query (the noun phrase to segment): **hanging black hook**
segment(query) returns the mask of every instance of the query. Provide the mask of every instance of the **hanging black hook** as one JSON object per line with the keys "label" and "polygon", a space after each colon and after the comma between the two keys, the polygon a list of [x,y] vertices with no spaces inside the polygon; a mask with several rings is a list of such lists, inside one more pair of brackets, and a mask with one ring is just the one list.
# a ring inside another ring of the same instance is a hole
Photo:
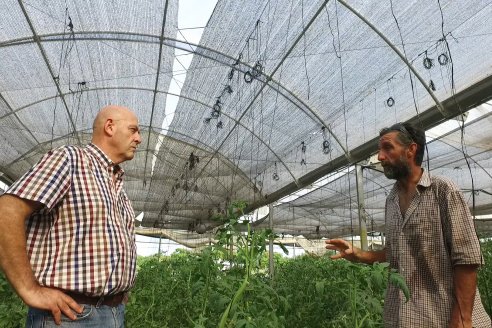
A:
{"label": "hanging black hook", "polygon": [[262,74],[263,68],[262,64],[258,61],[257,61],[254,66],[252,70],[252,76],[255,78],[259,77]]}
{"label": "hanging black hook", "polygon": [[431,69],[432,66],[433,68],[433,60],[427,56],[427,50],[425,53],[425,58],[423,60],[423,64],[426,69]]}
{"label": "hanging black hook", "polygon": [[436,88],[434,83],[433,80],[430,80],[429,87],[432,91],[436,91]]}
{"label": "hanging black hook", "polygon": [[213,108],[211,115],[212,118],[218,118],[220,116],[221,112],[221,105],[220,96],[216,101],[212,108]]}
{"label": "hanging black hook", "polygon": [[253,76],[251,72],[249,71],[248,71],[244,73],[244,79],[246,83],[251,83],[253,80]]}
{"label": "hanging black hook", "polygon": [[328,140],[324,140],[322,144],[323,153],[325,154],[329,154],[331,150],[331,146],[329,141]]}
{"label": "hanging black hook", "polygon": [[447,64],[449,60],[448,56],[444,53],[443,53],[438,56],[438,61],[441,66],[447,65]]}
{"label": "hanging black hook", "polygon": [[386,102],[386,104],[389,106],[387,107],[392,107],[395,103],[395,101],[393,97],[389,97]]}

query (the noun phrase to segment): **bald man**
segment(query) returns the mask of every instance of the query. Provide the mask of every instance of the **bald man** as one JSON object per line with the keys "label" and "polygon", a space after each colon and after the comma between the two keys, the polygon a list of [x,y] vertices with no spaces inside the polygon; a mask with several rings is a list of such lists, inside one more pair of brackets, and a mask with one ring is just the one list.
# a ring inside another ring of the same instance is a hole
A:
{"label": "bald man", "polygon": [[0,198],[0,223],[4,230],[0,235],[0,266],[10,283],[21,298],[29,307],[27,327],[71,326],[77,321],[78,326],[105,327],[124,327],[124,305],[128,292],[134,284],[136,261],[134,230],[134,212],[123,187],[123,171],[119,164],[133,158],[141,139],[137,116],[129,109],[121,106],[110,105],[101,109],[94,120],[92,142],[85,147],[65,146],[50,151],[22,177],[13,184]]}

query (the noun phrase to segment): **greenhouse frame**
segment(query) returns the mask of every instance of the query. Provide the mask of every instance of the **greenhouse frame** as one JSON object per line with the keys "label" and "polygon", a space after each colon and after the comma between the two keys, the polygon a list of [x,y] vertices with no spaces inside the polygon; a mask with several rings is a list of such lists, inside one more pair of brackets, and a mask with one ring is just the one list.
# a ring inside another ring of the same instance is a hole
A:
{"label": "greenhouse frame", "polygon": [[[492,4],[485,0],[455,1],[403,1],[319,0],[307,1],[217,1],[201,26],[182,24],[180,9],[185,1],[37,1],[5,0],[0,3],[0,179],[10,185],[51,149],[66,144],[86,145],[90,140],[93,119],[98,110],[106,104],[122,104],[134,110],[140,121],[143,140],[134,159],[125,164],[125,188],[137,214],[144,213],[136,223],[137,233],[168,238],[192,248],[211,244],[219,224],[214,218],[236,200],[246,201],[254,228],[273,227],[275,234],[309,242],[338,236],[380,235],[384,230],[384,202],[393,182],[384,177],[376,158],[378,134],[382,128],[397,122],[413,122],[427,130],[428,144],[424,165],[433,174],[448,176],[461,188],[473,213],[478,234],[491,236],[492,192],[491,158],[492,144],[491,114],[492,78]],[[195,32],[201,33],[196,42],[188,41]]]}

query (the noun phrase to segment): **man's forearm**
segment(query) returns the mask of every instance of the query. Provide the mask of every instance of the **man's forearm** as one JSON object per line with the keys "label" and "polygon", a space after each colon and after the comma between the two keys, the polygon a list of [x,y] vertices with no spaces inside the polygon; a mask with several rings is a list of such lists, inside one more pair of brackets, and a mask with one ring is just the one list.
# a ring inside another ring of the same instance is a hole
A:
{"label": "man's forearm", "polygon": [[385,262],[386,260],[386,250],[382,250],[378,251],[361,251],[358,255],[359,262],[363,263],[370,264],[377,262]]}
{"label": "man's forearm", "polygon": [[450,327],[471,327],[473,308],[477,285],[477,273],[478,265],[456,265],[453,269],[453,289],[455,298],[454,299]]}
{"label": "man's forearm", "polygon": [[25,220],[25,215],[29,214],[32,210],[30,206],[34,204],[20,204],[21,200],[12,196],[2,196],[0,199],[0,224],[5,228],[4,233],[0,233],[0,266],[9,281],[20,297],[24,299],[26,292],[33,289],[37,284],[28,259],[26,249]]}

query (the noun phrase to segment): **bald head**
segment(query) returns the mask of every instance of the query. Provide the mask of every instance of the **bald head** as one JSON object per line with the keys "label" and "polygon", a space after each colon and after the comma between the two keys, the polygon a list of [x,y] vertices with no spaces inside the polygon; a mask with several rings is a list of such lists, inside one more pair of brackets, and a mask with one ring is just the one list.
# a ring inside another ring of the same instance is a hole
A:
{"label": "bald head", "polygon": [[126,107],[115,105],[108,105],[100,110],[93,122],[93,129],[92,142],[104,151],[113,162],[117,164],[129,159],[132,159],[138,145],[141,141],[140,132],[136,115],[130,109]]}
{"label": "bald head", "polygon": [[93,128],[94,134],[102,132],[104,125],[108,119],[115,121],[119,120],[130,114],[134,115],[130,109],[126,107],[115,105],[109,105],[104,107],[99,111],[94,120],[93,124]]}

